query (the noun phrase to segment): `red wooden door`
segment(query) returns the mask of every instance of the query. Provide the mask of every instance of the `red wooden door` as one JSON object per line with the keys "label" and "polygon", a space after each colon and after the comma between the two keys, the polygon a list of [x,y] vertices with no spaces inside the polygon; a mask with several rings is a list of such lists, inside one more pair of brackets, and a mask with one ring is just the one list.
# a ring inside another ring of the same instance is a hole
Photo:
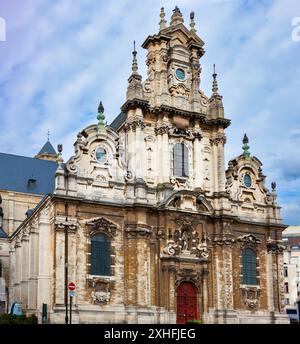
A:
{"label": "red wooden door", "polygon": [[182,282],[177,288],[177,323],[179,324],[183,324],[187,323],[188,320],[196,320],[197,318],[197,290],[195,286],[191,283],[187,282]]}

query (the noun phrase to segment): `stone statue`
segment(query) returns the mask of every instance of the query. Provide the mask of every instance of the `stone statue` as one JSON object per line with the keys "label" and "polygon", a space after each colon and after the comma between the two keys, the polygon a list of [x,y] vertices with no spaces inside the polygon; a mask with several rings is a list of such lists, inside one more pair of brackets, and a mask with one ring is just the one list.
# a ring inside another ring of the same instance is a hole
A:
{"label": "stone statue", "polygon": [[188,250],[188,236],[187,231],[185,231],[182,233],[181,242],[182,250],[185,251],[183,250]]}

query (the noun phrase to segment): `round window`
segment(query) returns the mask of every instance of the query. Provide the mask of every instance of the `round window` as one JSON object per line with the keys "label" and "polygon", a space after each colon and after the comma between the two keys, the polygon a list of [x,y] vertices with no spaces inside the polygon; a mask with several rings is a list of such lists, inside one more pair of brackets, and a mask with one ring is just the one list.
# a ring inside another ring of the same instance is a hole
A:
{"label": "round window", "polygon": [[96,159],[99,163],[104,164],[106,162],[107,158],[107,154],[106,150],[102,147],[99,147],[96,151],[95,156],[96,154]]}
{"label": "round window", "polygon": [[249,188],[249,186],[250,188],[252,184],[252,180],[250,175],[249,174],[245,174],[244,179],[244,185]]}
{"label": "round window", "polygon": [[179,80],[183,81],[185,78],[185,73],[183,69],[179,68],[176,70],[176,76]]}

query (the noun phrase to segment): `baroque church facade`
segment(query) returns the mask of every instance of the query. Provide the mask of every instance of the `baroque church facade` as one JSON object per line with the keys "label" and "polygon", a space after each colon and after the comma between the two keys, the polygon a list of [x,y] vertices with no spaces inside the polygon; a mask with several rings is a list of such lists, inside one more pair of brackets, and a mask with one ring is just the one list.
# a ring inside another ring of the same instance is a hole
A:
{"label": "baroque church facade", "polygon": [[73,303],[73,323],[185,323],[190,320],[201,320],[205,323],[286,323],[283,299],[283,247],[280,233],[287,227],[281,223],[280,208],[276,201],[276,184],[272,183],[272,191],[266,187],[261,162],[250,154],[247,135],[244,136],[242,154],[229,162],[226,170],[224,160],[225,130],[231,122],[225,118],[222,98],[218,90],[217,75],[214,71],[212,96],[208,97],[200,90],[201,58],[204,54],[204,43],[196,33],[194,14],[191,13],[189,29],[185,25],[181,11],[175,7],[168,26],[162,8],[159,32],[147,37],[142,47],[147,50],[147,77],[144,82],[138,71],[137,52],[133,51],[132,72],[128,80],[127,95],[120,114],[109,126],[105,125],[104,109],[101,102],[98,111],[98,122],[80,131],[76,139],[74,156],[64,163],[59,148],[54,191],[44,196],[22,223],[5,239],[9,248],[9,292],[11,301],[21,302],[24,310],[41,318],[43,304],[47,304],[47,320],[52,323],[65,323],[66,286],[70,281],[76,283],[76,293]]}

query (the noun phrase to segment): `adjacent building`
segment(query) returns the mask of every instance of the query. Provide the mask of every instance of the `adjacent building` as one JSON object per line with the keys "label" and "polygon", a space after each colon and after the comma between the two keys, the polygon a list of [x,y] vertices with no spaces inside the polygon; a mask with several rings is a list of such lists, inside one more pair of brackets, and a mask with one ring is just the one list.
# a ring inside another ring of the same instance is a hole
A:
{"label": "adjacent building", "polygon": [[[159,32],[147,37],[142,47],[147,50],[147,76],[144,82],[138,71],[137,50],[133,51],[132,70],[128,80],[127,94],[120,113],[110,125],[106,127],[103,104],[99,104],[97,122],[79,130],[74,145],[74,155],[63,164],[60,151],[55,161],[47,161],[47,171],[55,174],[49,182],[54,183],[39,194],[40,202],[33,201],[36,194],[24,189],[19,190],[18,196],[31,197],[32,206],[37,204],[22,223],[12,219],[10,205],[14,183],[3,189],[3,229],[8,236],[9,254],[9,300],[21,302],[24,310],[41,318],[43,304],[47,306],[47,320],[52,323],[65,323],[66,286],[70,281],[76,284],[73,311],[73,323],[182,323],[200,319],[207,323],[283,323],[289,321],[285,313],[283,282],[283,255],[282,232],[286,227],[281,221],[280,208],[276,200],[276,184],[272,183],[271,190],[267,187],[261,161],[250,153],[248,136],[244,135],[241,154],[229,161],[227,169],[224,161],[225,131],[231,121],[225,117],[222,97],[219,93],[216,71],[214,69],[212,94],[207,97],[201,89],[201,59],[204,54],[204,43],[196,32],[194,14],[190,15],[190,26],[186,26],[180,10],[176,6],[168,25],[162,8]],[[29,183],[39,187],[40,166],[36,166]]]}
{"label": "adjacent building", "polygon": [[57,169],[57,162],[58,155],[49,140],[48,140],[35,158],[14,155],[10,154],[0,153],[0,314],[8,310],[10,302],[9,291],[9,238],[23,222],[27,216],[31,214],[33,210],[46,194],[53,193],[55,185],[55,173]]}
{"label": "adjacent building", "polygon": [[282,232],[285,249],[284,254],[284,283],[285,303],[287,312],[291,319],[299,319],[298,308],[298,301],[300,301],[300,226],[290,226]]}

